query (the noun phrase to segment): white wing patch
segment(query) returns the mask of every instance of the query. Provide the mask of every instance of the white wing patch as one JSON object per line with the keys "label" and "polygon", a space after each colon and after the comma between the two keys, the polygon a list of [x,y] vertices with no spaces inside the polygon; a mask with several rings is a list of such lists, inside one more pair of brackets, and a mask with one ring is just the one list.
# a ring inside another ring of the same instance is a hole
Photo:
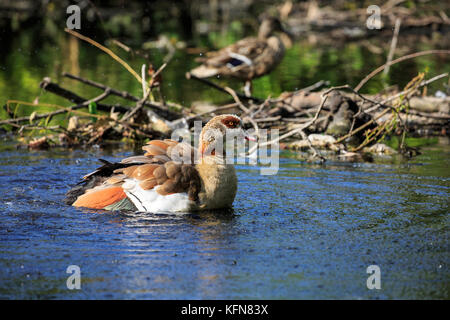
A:
{"label": "white wing patch", "polygon": [[253,64],[252,60],[245,56],[231,51],[228,52],[228,53],[230,57],[241,61],[249,66],[252,66]]}
{"label": "white wing patch", "polygon": [[179,212],[192,210],[196,208],[195,202],[190,200],[187,193],[179,193],[168,195],[161,195],[155,191],[159,186],[149,190],[142,189],[139,185],[139,181],[135,179],[125,179],[125,183],[121,186],[128,197],[138,209],[139,211],[148,212]]}

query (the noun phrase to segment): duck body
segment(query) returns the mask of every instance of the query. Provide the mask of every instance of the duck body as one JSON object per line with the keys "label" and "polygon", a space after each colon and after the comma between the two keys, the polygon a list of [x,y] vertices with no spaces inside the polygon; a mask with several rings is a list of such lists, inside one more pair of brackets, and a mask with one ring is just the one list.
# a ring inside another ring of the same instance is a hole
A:
{"label": "duck body", "polygon": [[285,52],[285,47],[279,37],[273,34],[274,31],[281,31],[285,32],[278,19],[272,18],[266,18],[262,23],[259,30],[258,36],[245,38],[220,50],[206,53],[206,57],[196,59],[203,64],[189,72],[199,78],[206,78],[219,75],[234,77],[246,81],[259,77],[271,72],[281,61]]}
{"label": "duck body", "polygon": [[282,59],[285,52],[285,48],[281,40],[276,35],[265,39],[250,37],[241,40],[232,45],[215,52],[208,52],[206,59],[198,59],[204,63],[195,69],[191,70],[191,74],[200,78],[205,78],[220,75],[234,77],[243,80],[250,80],[254,78],[260,77],[271,72],[279,63]]}
{"label": "duck body", "polygon": [[[227,208],[231,208],[237,191],[237,176],[233,165],[225,163],[222,156],[214,154],[215,141],[210,138],[206,141],[205,137],[209,137],[208,131],[219,129],[226,133],[228,126],[232,126],[231,130],[239,130],[240,119],[233,115],[222,115],[215,118],[208,123],[202,131],[200,145],[200,153],[188,144],[168,139],[150,141],[142,148],[147,152],[143,155],[126,158],[116,164],[101,159],[104,165],[93,172],[85,176],[81,182],[67,192],[65,202],[73,206],[109,210],[130,210],[148,212],[183,212]],[[198,156],[200,160],[196,163],[192,161],[184,162],[179,160],[194,160]],[[205,154],[205,149],[211,153]]]}

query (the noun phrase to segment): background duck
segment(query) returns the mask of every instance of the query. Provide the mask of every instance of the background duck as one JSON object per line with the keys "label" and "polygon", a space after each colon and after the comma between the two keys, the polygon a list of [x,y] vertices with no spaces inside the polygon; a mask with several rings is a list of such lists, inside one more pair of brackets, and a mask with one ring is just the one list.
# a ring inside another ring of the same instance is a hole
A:
{"label": "background duck", "polygon": [[234,77],[245,81],[245,85],[244,89],[247,96],[251,96],[251,80],[271,72],[280,62],[284,56],[285,50],[285,46],[280,38],[273,33],[277,31],[283,32],[290,36],[290,33],[285,30],[278,19],[273,17],[267,17],[263,21],[259,29],[258,36],[245,38],[220,50],[206,53],[206,57],[198,58],[197,61],[204,63],[190,71],[191,74],[199,78],[206,78],[219,75]]}

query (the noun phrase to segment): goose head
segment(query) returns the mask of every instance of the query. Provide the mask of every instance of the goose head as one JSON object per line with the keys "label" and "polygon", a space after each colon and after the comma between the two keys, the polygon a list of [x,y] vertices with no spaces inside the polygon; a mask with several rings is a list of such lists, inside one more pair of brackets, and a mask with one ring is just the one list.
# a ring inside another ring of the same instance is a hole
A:
{"label": "goose head", "polygon": [[257,140],[247,133],[242,126],[242,121],[238,116],[230,114],[216,116],[209,121],[204,127],[201,132],[199,142],[200,153],[204,156],[225,156],[225,148],[226,138],[235,137],[238,139],[244,139],[252,141]]}

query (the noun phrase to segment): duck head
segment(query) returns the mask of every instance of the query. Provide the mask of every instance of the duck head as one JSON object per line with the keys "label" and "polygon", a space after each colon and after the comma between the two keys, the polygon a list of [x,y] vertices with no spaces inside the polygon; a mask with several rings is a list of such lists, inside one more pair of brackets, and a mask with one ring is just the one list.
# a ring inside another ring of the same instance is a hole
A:
{"label": "duck head", "polygon": [[266,17],[264,18],[263,18],[262,22],[259,28],[258,37],[261,39],[265,39],[272,35],[276,32],[281,32],[286,34],[291,37],[292,36],[290,32],[285,29],[278,18],[274,17]]}

